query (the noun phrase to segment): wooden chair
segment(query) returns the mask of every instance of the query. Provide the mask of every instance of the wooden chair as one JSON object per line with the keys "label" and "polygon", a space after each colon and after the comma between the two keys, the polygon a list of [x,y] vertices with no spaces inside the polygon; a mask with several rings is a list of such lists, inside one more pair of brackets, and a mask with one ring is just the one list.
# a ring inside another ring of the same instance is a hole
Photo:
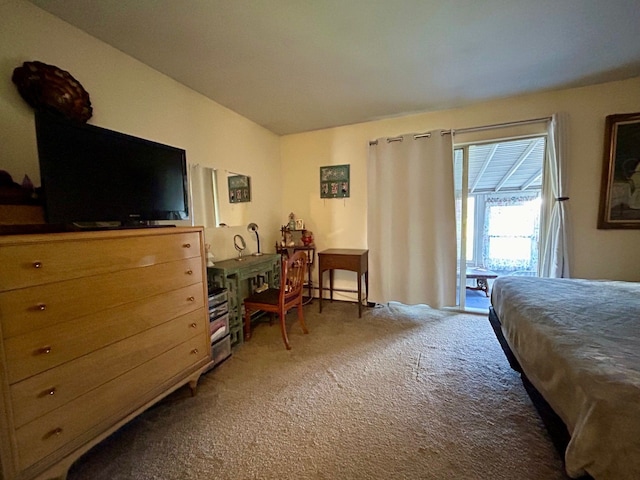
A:
{"label": "wooden chair", "polygon": [[265,311],[271,314],[277,313],[280,319],[282,337],[287,349],[291,349],[286,330],[285,316],[292,307],[297,307],[297,315],[304,334],[308,333],[304,320],[302,297],[305,273],[307,266],[307,257],[305,251],[297,251],[287,258],[283,257],[280,278],[280,289],[270,288],[262,292],[253,294],[244,300],[245,313],[244,336],[246,341],[251,338],[251,313],[257,311]]}

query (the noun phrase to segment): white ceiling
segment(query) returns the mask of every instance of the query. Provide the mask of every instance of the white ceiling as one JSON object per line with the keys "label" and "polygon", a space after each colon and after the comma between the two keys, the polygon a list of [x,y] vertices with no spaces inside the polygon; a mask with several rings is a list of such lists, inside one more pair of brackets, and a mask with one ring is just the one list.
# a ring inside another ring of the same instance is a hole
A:
{"label": "white ceiling", "polygon": [[544,90],[585,85],[640,76],[640,0],[128,0],[31,0],[33,3],[189,87],[280,135],[466,105],[479,101]]}

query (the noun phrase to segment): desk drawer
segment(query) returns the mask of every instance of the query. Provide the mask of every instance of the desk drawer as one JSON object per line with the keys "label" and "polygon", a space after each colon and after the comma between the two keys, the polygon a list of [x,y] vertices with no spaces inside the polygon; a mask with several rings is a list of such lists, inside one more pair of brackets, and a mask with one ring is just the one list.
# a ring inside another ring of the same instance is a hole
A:
{"label": "desk drawer", "polygon": [[264,262],[256,265],[252,265],[249,267],[240,271],[240,279],[243,280],[254,277],[258,275],[265,275],[269,273],[273,270],[273,264],[270,262]]}

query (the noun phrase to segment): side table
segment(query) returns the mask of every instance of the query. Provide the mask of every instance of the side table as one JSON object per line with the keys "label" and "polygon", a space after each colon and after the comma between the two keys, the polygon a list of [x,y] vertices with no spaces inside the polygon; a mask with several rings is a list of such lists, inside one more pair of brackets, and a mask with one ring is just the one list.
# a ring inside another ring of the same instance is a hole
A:
{"label": "side table", "polygon": [[484,292],[486,297],[489,297],[489,287],[488,280],[497,278],[498,274],[489,270],[483,268],[477,267],[466,267],[466,279],[476,279],[476,286],[466,286],[467,289],[472,290],[479,290]]}
{"label": "side table", "polygon": [[333,295],[334,269],[353,271],[357,273],[358,305],[358,313],[360,318],[362,314],[362,273],[365,277],[365,281],[366,299],[368,295],[368,250],[356,249],[329,249],[318,253],[318,260],[319,268],[318,272],[319,280],[319,312],[322,313],[323,291],[323,275],[324,271],[329,270],[330,280],[330,301],[333,301]]}

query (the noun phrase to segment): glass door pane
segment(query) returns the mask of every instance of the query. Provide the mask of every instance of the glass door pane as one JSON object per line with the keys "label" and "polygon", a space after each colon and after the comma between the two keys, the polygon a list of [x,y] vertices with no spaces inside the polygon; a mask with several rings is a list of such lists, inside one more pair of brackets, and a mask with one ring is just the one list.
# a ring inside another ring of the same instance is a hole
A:
{"label": "glass door pane", "polygon": [[458,292],[457,304],[461,309],[487,310],[490,304],[490,289],[495,275],[535,275],[537,271],[540,201],[543,177],[543,162],[546,149],[545,137],[535,137],[461,146],[454,149],[458,270],[457,286]]}
{"label": "glass door pane", "polygon": [[464,286],[466,282],[465,271],[467,244],[466,235],[462,234],[467,230],[467,170],[465,167],[465,150],[460,148],[454,150],[454,189],[455,195],[456,217],[457,255],[458,260],[457,289],[457,301],[456,305],[464,310],[466,290]]}

